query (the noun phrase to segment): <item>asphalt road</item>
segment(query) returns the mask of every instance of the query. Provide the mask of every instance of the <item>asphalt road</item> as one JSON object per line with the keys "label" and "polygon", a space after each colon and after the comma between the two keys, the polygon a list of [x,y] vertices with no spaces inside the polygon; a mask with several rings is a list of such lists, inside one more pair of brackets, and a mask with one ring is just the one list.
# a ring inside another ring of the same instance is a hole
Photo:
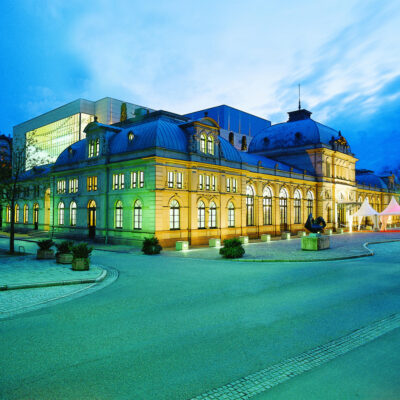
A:
{"label": "asphalt road", "polygon": [[[0,326],[0,399],[82,399],[187,399],[230,382],[317,346],[400,311],[400,242],[375,245],[376,256],[346,261],[318,263],[240,263],[229,261],[189,260],[158,256],[143,256],[95,251],[92,261],[117,268],[120,272],[119,279],[111,285],[87,296],[1,321]],[[287,381],[255,398],[262,399],[394,399],[394,394],[399,393],[399,329],[320,367]]]}

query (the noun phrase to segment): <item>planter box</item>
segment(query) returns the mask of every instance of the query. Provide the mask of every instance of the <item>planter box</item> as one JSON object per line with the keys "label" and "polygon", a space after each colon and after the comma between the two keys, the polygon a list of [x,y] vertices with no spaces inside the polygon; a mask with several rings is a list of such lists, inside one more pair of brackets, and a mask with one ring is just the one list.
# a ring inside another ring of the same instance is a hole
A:
{"label": "planter box", "polygon": [[307,236],[307,233],[304,231],[298,231],[297,233],[298,237],[303,237]]}
{"label": "planter box", "polygon": [[320,236],[315,234],[311,234],[308,236],[302,237],[301,242],[301,248],[302,250],[311,251],[315,251],[327,249],[330,247],[330,240],[329,236],[323,235]]}
{"label": "planter box", "polygon": [[269,234],[262,234],[261,237],[261,241],[264,242],[270,242],[271,240],[271,235]]}
{"label": "planter box", "polygon": [[56,263],[63,264],[71,264],[73,259],[73,257],[72,253],[59,253],[61,254],[56,254]]}
{"label": "planter box", "polygon": [[39,249],[38,251],[37,249],[37,259],[53,259],[54,257],[54,250],[43,250]]}
{"label": "planter box", "polygon": [[77,258],[72,260],[72,270],[79,271],[85,270],[89,270],[89,264],[90,266],[89,259],[90,258]]}
{"label": "planter box", "polygon": [[189,249],[189,245],[188,241],[177,241],[176,244],[176,250],[178,251],[187,250]]}
{"label": "planter box", "polygon": [[281,235],[281,239],[284,240],[290,240],[291,236],[290,232],[283,232]]}
{"label": "planter box", "polygon": [[333,230],[331,229],[325,229],[324,232],[325,235],[331,236],[333,234]]}
{"label": "planter box", "polygon": [[209,247],[221,247],[221,240],[218,238],[210,238],[209,241]]}
{"label": "planter box", "polygon": [[[344,229],[342,228],[337,228],[336,231],[337,234],[343,234],[344,233]],[[372,226],[371,229],[372,231]]]}
{"label": "planter box", "polygon": [[249,240],[248,236],[239,236],[239,239],[242,244],[248,244]]}

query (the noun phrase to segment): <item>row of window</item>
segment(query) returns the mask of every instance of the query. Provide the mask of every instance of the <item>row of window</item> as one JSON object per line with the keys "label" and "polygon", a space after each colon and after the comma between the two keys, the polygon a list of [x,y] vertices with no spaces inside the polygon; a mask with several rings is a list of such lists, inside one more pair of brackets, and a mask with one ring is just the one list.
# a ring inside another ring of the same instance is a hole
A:
{"label": "row of window", "polygon": [[99,138],[98,138],[94,140],[90,140],[88,146],[88,157],[90,158],[95,157],[99,155],[99,146],[100,148]]}
{"label": "row of window", "polygon": [[[130,188],[138,188],[136,187],[143,188],[144,186],[144,171],[133,171],[130,175],[131,177]],[[120,190],[125,188],[125,175],[124,173],[120,173],[118,174],[113,174],[113,180],[112,189],[115,190]]]}
{"label": "row of window", "polygon": [[179,189],[182,189],[183,185],[183,174],[180,172],[175,172],[169,171],[168,174],[168,179],[167,184],[168,188],[173,188],[175,187]]}
{"label": "row of window", "polygon": [[[23,222],[24,224],[28,224],[29,220],[29,207],[26,203],[23,208]],[[20,209],[18,204],[16,204],[14,210],[15,214],[14,219],[15,224],[20,222]],[[35,202],[33,209],[34,210],[33,221],[34,223],[38,223],[38,213],[39,205]],[[6,222],[9,223],[11,222],[11,207],[7,205],[6,210]]]}

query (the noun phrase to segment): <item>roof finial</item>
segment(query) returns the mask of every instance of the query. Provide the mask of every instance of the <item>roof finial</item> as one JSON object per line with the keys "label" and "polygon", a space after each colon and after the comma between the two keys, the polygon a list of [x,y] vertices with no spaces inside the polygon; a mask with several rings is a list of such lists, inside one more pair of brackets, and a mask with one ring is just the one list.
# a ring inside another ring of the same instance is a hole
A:
{"label": "roof finial", "polygon": [[301,103],[300,88],[300,84],[298,84],[299,97],[299,101],[298,108],[300,111],[301,107]]}

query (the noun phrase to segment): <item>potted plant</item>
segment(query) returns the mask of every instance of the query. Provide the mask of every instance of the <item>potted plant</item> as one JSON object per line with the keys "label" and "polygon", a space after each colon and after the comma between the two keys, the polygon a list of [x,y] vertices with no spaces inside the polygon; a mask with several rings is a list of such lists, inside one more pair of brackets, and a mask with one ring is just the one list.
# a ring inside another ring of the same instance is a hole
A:
{"label": "potted plant", "polygon": [[55,245],[57,249],[56,258],[56,262],[60,264],[71,264],[73,259],[72,249],[73,243],[73,241],[67,241],[69,240],[61,242]]}
{"label": "potted plant", "polygon": [[41,240],[36,243],[40,247],[37,251],[37,259],[50,259],[54,258],[54,252],[51,248],[54,244],[53,240],[49,239],[45,239],[47,240]]}
{"label": "potted plant", "polygon": [[73,258],[72,263],[72,269],[75,270],[89,270],[90,260],[90,255],[93,249],[92,247],[88,247],[87,243],[80,243],[80,244],[73,246],[72,249]]}
{"label": "potted plant", "polygon": [[238,238],[234,238],[232,239],[228,239],[224,241],[224,247],[220,249],[220,254],[225,258],[241,258],[245,253],[245,251],[240,240]]}
{"label": "potted plant", "polygon": [[143,242],[142,251],[145,254],[150,255],[159,254],[163,247],[159,244],[159,240],[155,237],[150,237],[152,238],[145,238]]}

